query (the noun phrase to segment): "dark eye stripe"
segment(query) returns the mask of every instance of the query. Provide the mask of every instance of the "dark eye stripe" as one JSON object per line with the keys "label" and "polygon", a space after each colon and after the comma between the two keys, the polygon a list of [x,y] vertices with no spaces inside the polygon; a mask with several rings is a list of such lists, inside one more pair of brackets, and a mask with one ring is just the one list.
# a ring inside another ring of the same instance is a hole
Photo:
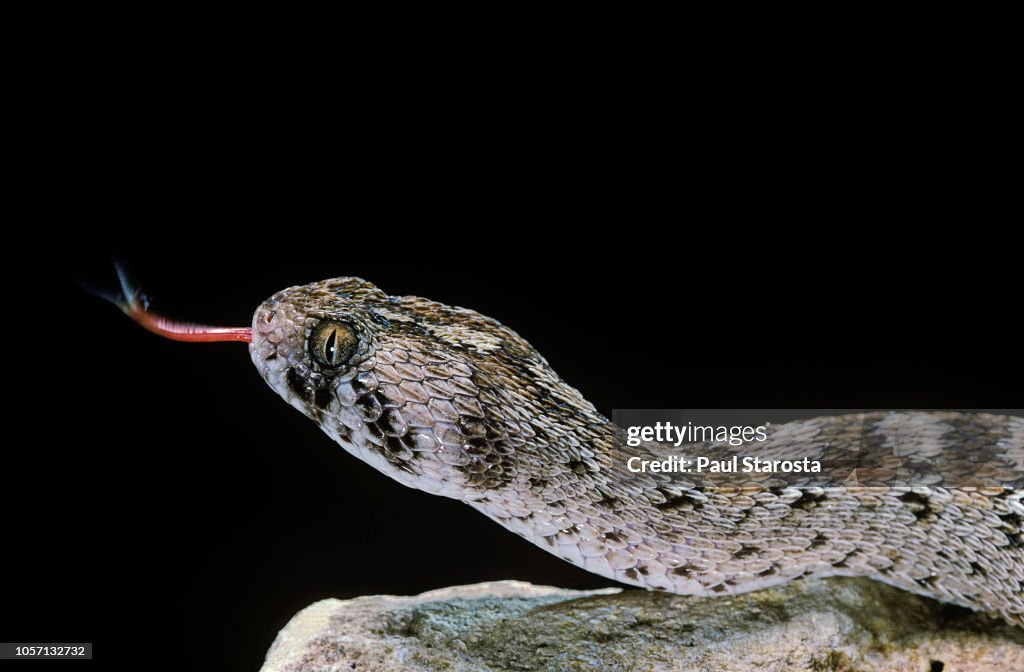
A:
{"label": "dark eye stripe", "polygon": [[337,364],[337,352],[336,343],[338,330],[336,328],[332,328],[326,342],[326,360],[333,364]]}

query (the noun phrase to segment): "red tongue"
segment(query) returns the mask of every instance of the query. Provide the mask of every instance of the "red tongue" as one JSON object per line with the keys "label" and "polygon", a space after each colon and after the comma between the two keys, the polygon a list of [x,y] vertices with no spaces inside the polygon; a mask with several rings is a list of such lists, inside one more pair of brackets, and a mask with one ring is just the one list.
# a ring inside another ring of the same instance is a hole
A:
{"label": "red tongue", "polygon": [[126,302],[121,307],[125,313],[144,328],[154,333],[175,341],[192,342],[241,342],[252,343],[252,327],[217,327],[184,322],[178,322],[147,311],[138,303],[130,304]]}
{"label": "red tongue", "polygon": [[115,262],[115,266],[121,286],[122,293],[119,297],[97,292],[100,296],[115,304],[127,315],[144,328],[151,332],[172,340],[186,342],[252,342],[252,327],[218,327],[175,321],[148,311],[148,299],[130,283],[122,267]]}

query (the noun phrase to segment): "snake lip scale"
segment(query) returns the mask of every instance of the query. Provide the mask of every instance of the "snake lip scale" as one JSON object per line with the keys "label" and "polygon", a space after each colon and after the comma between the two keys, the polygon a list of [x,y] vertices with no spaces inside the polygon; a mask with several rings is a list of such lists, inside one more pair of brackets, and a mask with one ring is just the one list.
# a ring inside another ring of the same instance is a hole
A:
{"label": "snake lip scale", "polygon": [[540,547],[593,573],[647,589],[703,596],[738,594],[809,576],[866,576],[908,591],[977,610],[1024,629],[1024,417],[954,412],[879,412],[821,417],[781,424],[758,449],[760,455],[813,453],[825,459],[852,448],[890,452],[884,438],[898,428],[903,459],[929,464],[935,472],[924,481],[890,487],[841,484],[778,487],[703,483],[681,473],[630,473],[625,466],[629,456],[655,457],[660,447],[649,443],[626,448],[623,433],[559,376],[532,346],[500,322],[470,310],[411,296],[393,297],[359,278],[337,278],[281,290],[257,308],[250,328],[232,329],[213,339],[198,325],[176,326],[126,299],[118,305],[149,329],[183,340],[248,340],[252,361],[269,386],[350,453],[406,486],[462,501]]}

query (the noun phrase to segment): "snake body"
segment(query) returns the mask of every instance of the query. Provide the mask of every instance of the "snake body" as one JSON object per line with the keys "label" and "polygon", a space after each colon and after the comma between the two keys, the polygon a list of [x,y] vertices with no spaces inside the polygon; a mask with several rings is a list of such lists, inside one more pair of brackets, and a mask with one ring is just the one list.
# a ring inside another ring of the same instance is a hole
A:
{"label": "snake body", "polygon": [[[359,278],[340,278],[284,289],[255,311],[250,354],[261,375],[273,389],[352,454],[405,485],[464,502],[542,548],[589,571],[628,584],[681,594],[718,595],[751,591],[807,576],[867,576],[912,592],[975,609],[1024,628],[1024,417],[948,412],[882,412],[823,417],[780,425],[758,449],[766,454],[836,456],[856,448],[861,454],[898,455],[904,465],[940,465],[939,473],[882,487],[856,482],[774,486],[764,479],[737,484],[709,483],[678,473],[631,473],[626,467],[628,456],[658,457],[663,447],[649,444],[626,448],[622,432],[556,374],[541,355],[511,329],[476,312],[415,297],[392,297]],[[886,443],[897,429],[901,440],[896,451]]]}

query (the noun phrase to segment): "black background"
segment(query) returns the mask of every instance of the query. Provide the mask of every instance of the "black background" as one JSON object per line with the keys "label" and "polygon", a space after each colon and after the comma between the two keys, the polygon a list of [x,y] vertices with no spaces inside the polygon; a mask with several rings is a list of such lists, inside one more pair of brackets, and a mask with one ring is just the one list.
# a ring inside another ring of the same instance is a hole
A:
{"label": "black background", "polygon": [[285,286],[341,275],[363,276],[391,294],[415,294],[476,309],[516,329],[607,415],[616,407],[741,407],[962,408],[1019,406],[1021,294],[1010,233],[982,229],[1000,213],[994,199],[1006,185],[973,151],[998,124],[965,114],[982,100],[970,70],[925,16],[895,16],[853,4],[825,11],[816,3],[761,4],[753,8],[698,2],[681,14],[554,13],[479,15],[436,9],[319,13],[290,8],[76,10],[46,17],[44,75],[36,79],[33,177],[42,189],[25,221],[29,241],[8,246],[4,503],[8,548],[3,601],[5,641],[91,641],[106,662],[226,670],[256,670],[277,630],[296,612],[317,599],[379,593],[409,594],[453,584],[509,578],[580,588],[609,584],[537,549],[458,503],[405,489],[349,456],[264,386],[240,344],[183,345],[157,339],[75,285],[76,279],[113,289],[110,255],[119,255],[161,311],[178,318],[246,326],[257,303]]}

